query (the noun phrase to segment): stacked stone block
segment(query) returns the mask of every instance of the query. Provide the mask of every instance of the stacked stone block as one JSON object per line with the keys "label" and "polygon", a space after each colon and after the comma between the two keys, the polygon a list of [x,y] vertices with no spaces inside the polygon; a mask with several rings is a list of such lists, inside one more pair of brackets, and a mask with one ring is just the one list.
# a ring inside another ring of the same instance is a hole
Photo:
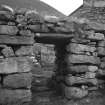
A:
{"label": "stacked stone block", "polygon": [[82,98],[88,96],[91,92],[99,90],[101,87],[101,89],[104,88],[104,84],[105,80],[104,76],[104,43],[105,37],[103,33],[101,32],[96,32],[93,30],[89,31],[85,31],[84,36],[84,38],[79,37],[71,39],[69,44],[66,46],[67,54],[66,52],[65,62],[67,63],[67,67],[66,70],[67,70],[65,78],[65,86],[64,91],[65,97],[68,99],[77,98]]}
{"label": "stacked stone block", "polygon": [[18,33],[21,31],[19,27],[19,26],[23,25],[21,23],[17,22],[17,18],[19,15],[10,11],[9,11],[4,10],[0,11],[0,104],[5,105],[17,105],[28,104],[31,100],[31,85],[32,75],[31,71],[32,65],[31,58],[33,55],[32,49],[33,50],[32,46],[34,42],[33,36],[30,33],[29,36],[26,32],[24,35]]}

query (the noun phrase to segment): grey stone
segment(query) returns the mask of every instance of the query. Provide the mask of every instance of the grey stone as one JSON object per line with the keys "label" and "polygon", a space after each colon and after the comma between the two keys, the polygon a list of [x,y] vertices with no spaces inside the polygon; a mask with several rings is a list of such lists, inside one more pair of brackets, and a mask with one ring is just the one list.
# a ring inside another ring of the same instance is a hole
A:
{"label": "grey stone", "polygon": [[22,73],[18,74],[12,74],[4,77],[3,80],[3,85],[4,87],[15,88],[31,88],[32,74],[33,73]]}
{"label": "grey stone", "polygon": [[87,34],[87,39],[98,41],[104,40],[105,39],[104,34],[100,33],[96,33],[93,31],[89,31],[85,34]]}
{"label": "grey stone", "polygon": [[15,54],[18,56],[29,55],[33,55],[33,46],[22,46],[17,50],[16,49]]}
{"label": "grey stone", "polygon": [[97,46],[100,47],[105,47],[105,40],[103,41],[99,41]]}
{"label": "grey stone", "polygon": [[86,72],[90,72],[88,71],[93,72],[94,72],[98,70],[98,67],[97,66],[93,66],[81,65],[74,65],[76,66],[71,65],[66,67],[69,69],[67,69],[69,73],[70,72],[81,73]]}
{"label": "grey stone", "polygon": [[93,78],[87,78],[83,77],[85,78],[74,76],[67,76],[65,79],[65,80],[68,86],[69,84],[70,86],[76,84],[88,84],[88,83],[93,85],[97,85],[98,83],[97,79]]}
{"label": "grey stone", "polygon": [[18,31],[17,27],[15,26],[2,25],[0,25],[0,34],[5,35],[5,34],[8,35],[16,35]]}
{"label": "grey stone", "polygon": [[100,62],[100,61],[99,57],[91,56],[84,55],[80,55],[70,54],[72,55],[68,55],[66,58],[66,62],[69,64],[67,65],[72,64],[88,64],[86,63],[91,64],[99,64]]}
{"label": "grey stone", "polygon": [[88,66],[89,72],[94,72],[98,71],[98,66]]}
{"label": "grey stone", "polygon": [[97,50],[95,49],[97,48],[86,45],[80,44],[72,43],[67,46],[67,51],[74,53],[80,54],[79,53],[91,52],[95,52]]}
{"label": "grey stone", "polygon": [[7,46],[3,48],[1,52],[5,57],[8,57],[15,56],[14,52],[12,48],[13,47],[7,47]]}
{"label": "grey stone", "polygon": [[27,36],[34,36],[34,32],[33,34],[30,30],[20,30],[19,33],[20,35]]}
{"label": "grey stone", "polygon": [[0,74],[5,74],[12,73],[16,73],[29,72],[31,69],[30,58],[28,57],[12,57],[10,58],[0,59]]}
{"label": "grey stone", "polygon": [[105,56],[105,48],[103,47],[98,47],[97,49],[98,55],[103,56]]}
{"label": "grey stone", "polygon": [[30,102],[31,100],[31,91],[29,90],[23,90],[25,89],[20,90],[20,89],[15,90],[5,89],[1,89],[0,87],[0,104],[6,104],[4,105],[11,104],[11,105],[14,104],[16,105],[18,102],[19,104],[20,105],[25,102]]}
{"label": "grey stone", "polygon": [[65,95],[67,99],[71,99],[73,98],[76,99],[74,98],[80,99],[88,95],[88,90],[80,89],[82,88],[72,87],[65,87]]}
{"label": "grey stone", "polygon": [[33,37],[25,36],[21,36],[7,35],[0,35],[0,44],[8,44],[21,45],[33,45],[34,43],[34,38]]}
{"label": "grey stone", "polygon": [[101,62],[100,67],[101,69],[105,69],[105,62]]}

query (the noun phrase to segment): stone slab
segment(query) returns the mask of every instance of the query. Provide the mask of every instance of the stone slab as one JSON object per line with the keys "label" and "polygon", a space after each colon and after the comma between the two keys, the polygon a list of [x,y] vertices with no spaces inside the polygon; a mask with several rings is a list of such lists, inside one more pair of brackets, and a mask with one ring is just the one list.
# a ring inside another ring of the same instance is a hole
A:
{"label": "stone slab", "polygon": [[98,67],[97,66],[93,66],[81,65],[74,65],[76,66],[71,65],[73,66],[68,66],[68,67],[67,71],[73,73],[74,72],[75,73],[79,73],[88,72],[89,71],[94,72],[98,70]]}
{"label": "stone slab", "polygon": [[79,54],[87,52],[95,52],[97,50],[95,49],[97,48],[93,47],[87,45],[81,44],[72,43],[67,46],[67,51],[73,53]]}
{"label": "stone slab", "polygon": [[34,38],[32,37],[20,36],[6,35],[0,35],[0,44],[8,44],[21,45],[33,45],[34,41]]}
{"label": "stone slab", "polygon": [[32,74],[33,73],[21,73],[19,74],[12,74],[4,77],[3,80],[3,86],[6,87],[17,89],[18,88],[29,88],[30,89],[31,88]]}
{"label": "stone slab", "polygon": [[18,28],[15,26],[2,25],[0,25],[0,35],[16,35],[18,32]]}
{"label": "stone slab", "polygon": [[31,70],[30,59],[29,57],[12,57],[10,58],[0,59],[0,74],[3,74],[16,73],[29,72]]}
{"label": "stone slab", "polygon": [[100,61],[99,57],[91,56],[83,55],[79,55],[71,54],[72,55],[68,55],[66,58],[66,63],[67,61],[68,65],[73,64],[94,64],[95,65],[100,63]]}
{"label": "stone slab", "polygon": [[98,84],[98,82],[96,78],[85,78],[73,76],[67,76],[65,80],[67,85],[70,85],[71,86],[75,84],[90,84],[94,86]]}
{"label": "stone slab", "polygon": [[72,99],[72,98],[76,99],[80,99],[88,95],[88,91],[86,90],[81,89],[76,87],[65,87],[65,95],[67,99]]}
{"label": "stone slab", "polygon": [[105,39],[104,34],[100,33],[96,33],[93,31],[90,31],[86,32],[87,36],[87,40],[88,39],[96,41],[101,41]]}
{"label": "stone slab", "polygon": [[105,56],[105,48],[103,47],[98,47],[97,50],[98,55],[101,56]]}
{"label": "stone slab", "polygon": [[25,55],[23,56],[28,55],[33,55],[33,46],[22,46],[17,50],[15,51],[15,55],[18,56],[22,56]]}
{"label": "stone slab", "polygon": [[31,91],[29,90],[22,90],[24,89],[20,90],[16,90],[4,89],[0,89],[0,104],[2,105],[6,104],[5,105],[9,104],[7,105],[14,105],[12,104],[17,105],[19,102],[19,105],[20,105],[25,102],[30,102],[31,100]]}

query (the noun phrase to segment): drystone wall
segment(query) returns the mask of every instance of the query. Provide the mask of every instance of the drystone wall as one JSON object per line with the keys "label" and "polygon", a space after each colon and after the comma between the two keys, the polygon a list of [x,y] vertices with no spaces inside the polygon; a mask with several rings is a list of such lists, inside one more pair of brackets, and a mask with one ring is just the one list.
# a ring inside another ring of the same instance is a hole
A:
{"label": "drystone wall", "polygon": [[0,11],[0,105],[21,105],[29,103],[31,100],[31,95],[32,97],[31,91],[31,87],[32,75],[31,71],[32,65],[31,58],[33,55],[33,47],[34,39],[32,34],[30,32],[29,35],[26,31],[26,33],[21,29],[24,29],[24,26],[22,26],[21,21],[21,16],[19,12],[13,13],[10,11],[5,9]]}
{"label": "drystone wall", "polygon": [[[75,37],[72,39],[70,41],[67,45],[65,49],[65,54],[64,58],[66,63],[66,73],[64,76],[64,82],[65,84],[63,90],[64,88],[64,94],[67,99],[80,99],[85,97],[88,96],[93,93],[96,92],[101,89],[105,89],[104,82],[105,84],[105,77],[104,79],[105,73],[104,71],[105,67],[105,36],[103,32],[101,31],[94,30],[90,29],[92,30],[86,30],[78,37],[77,38]],[[81,36],[83,35],[84,37]]]}

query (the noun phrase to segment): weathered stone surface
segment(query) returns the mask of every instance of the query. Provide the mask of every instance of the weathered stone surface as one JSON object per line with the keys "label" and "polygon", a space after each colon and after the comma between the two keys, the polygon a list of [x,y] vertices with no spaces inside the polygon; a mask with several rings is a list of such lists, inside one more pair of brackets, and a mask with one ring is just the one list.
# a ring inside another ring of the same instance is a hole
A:
{"label": "weathered stone surface", "polygon": [[95,52],[97,50],[95,49],[97,48],[86,45],[80,44],[72,43],[67,46],[67,51],[74,53],[81,54],[79,53],[91,52]]}
{"label": "weathered stone surface", "polygon": [[67,66],[68,70],[68,72],[72,72],[71,73],[73,72],[78,73],[87,72],[88,70],[88,66],[86,65],[81,65],[73,66],[69,65],[71,66]]}
{"label": "weathered stone surface", "polygon": [[33,37],[21,36],[5,35],[0,35],[0,44],[17,44],[15,45],[19,44],[18,45],[24,44],[22,45],[33,45],[34,41],[34,38]]}
{"label": "weathered stone surface", "polygon": [[5,46],[3,50],[0,52],[6,57],[16,56],[15,55],[13,49],[10,47]]}
{"label": "weathered stone surface", "polygon": [[85,77],[85,78],[90,79],[92,79],[96,77],[96,73],[94,72],[86,72]]}
{"label": "weathered stone surface", "polygon": [[88,84],[88,83],[93,85],[97,85],[98,83],[97,79],[93,78],[85,78],[73,76],[67,76],[65,80],[67,84],[68,85],[81,84]]}
{"label": "weathered stone surface", "polygon": [[35,24],[37,25],[28,25],[28,29],[29,29],[34,32],[41,32],[41,25],[39,24]]}
{"label": "weathered stone surface", "polygon": [[4,77],[3,81],[3,85],[4,87],[15,88],[31,88],[32,74],[33,73],[23,73],[19,74],[12,74]]}
{"label": "weathered stone surface", "polygon": [[105,62],[101,62],[100,67],[101,69],[105,69]]}
{"label": "weathered stone surface", "polygon": [[103,47],[98,47],[97,49],[98,55],[103,56],[105,56],[105,48]]}
{"label": "weathered stone surface", "polygon": [[94,72],[98,71],[98,67],[96,66],[88,66],[89,72]]}
{"label": "weathered stone surface", "polygon": [[0,25],[0,34],[2,35],[6,35],[4,34],[9,35],[16,35],[18,31],[17,27],[15,26],[2,25]]}
{"label": "weathered stone surface", "polygon": [[93,31],[88,31],[87,34],[87,39],[93,40],[100,41],[105,39],[104,34],[100,33],[96,33]]}
{"label": "weathered stone surface", "polygon": [[72,65],[68,66],[68,72],[72,72],[79,73],[86,72],[91,71],[89,72],[94,72],[98,70],[98,67],[97,66],[93,66],[81,65],[70,66]]}
{"label": "weathered stone surface", "polygon": [[16,50],[15,54],[18,56],[27,55],[33,55],[33,46],[22,46],[17,50]]}
{"label": "weathered stone surface", "polygon": [[33,34],[30,30],[20,30],[19,33],[20,35],[27,36],[34,36],[34,32]]}
{"label": "weathered stone surface", "polygon": [[28,57],[14,57],[10,58],[0,59],[0,73],[3,74],[13,73],[24,72],[29,72],[31,70],[31,66],[29,60],[31,59]]}
{"label": "weathered stone surface", "polygon": [[15,104],[15,105],[19,103],[19,105],[20,105],[25,102],[30,102],[31,100],[31,91],[29,90],[22,90],[24,89],[20,90],[14,90],[4,89],[0,89],[0,104],[5,104],[5,105],[9,104],[13,105],[11,104]]}
{"label": "weathered stone surface", "polygon": [[68,64],[68,65],[72,63],[75,64],[73,63],[78,64],[88,64],[86,63],[91,64],[99,64],[100,63],[100,59],[99,58],[94,56],[80,55],[70,54],[72,55],[68,55],[66,59],[66,61]]}
{"label": "weathered stone surface", "polygon": [[97,46],[100,47],[105,47],[105,40],[103,41],[99,41]]}
{"label": "weathered stone surface", "polygon": [[71,87],[65,87],[65,95],[67,99],[76,98],[82,98],[88,95],[88,91],[87,90],[79,89],[81,88]]}

